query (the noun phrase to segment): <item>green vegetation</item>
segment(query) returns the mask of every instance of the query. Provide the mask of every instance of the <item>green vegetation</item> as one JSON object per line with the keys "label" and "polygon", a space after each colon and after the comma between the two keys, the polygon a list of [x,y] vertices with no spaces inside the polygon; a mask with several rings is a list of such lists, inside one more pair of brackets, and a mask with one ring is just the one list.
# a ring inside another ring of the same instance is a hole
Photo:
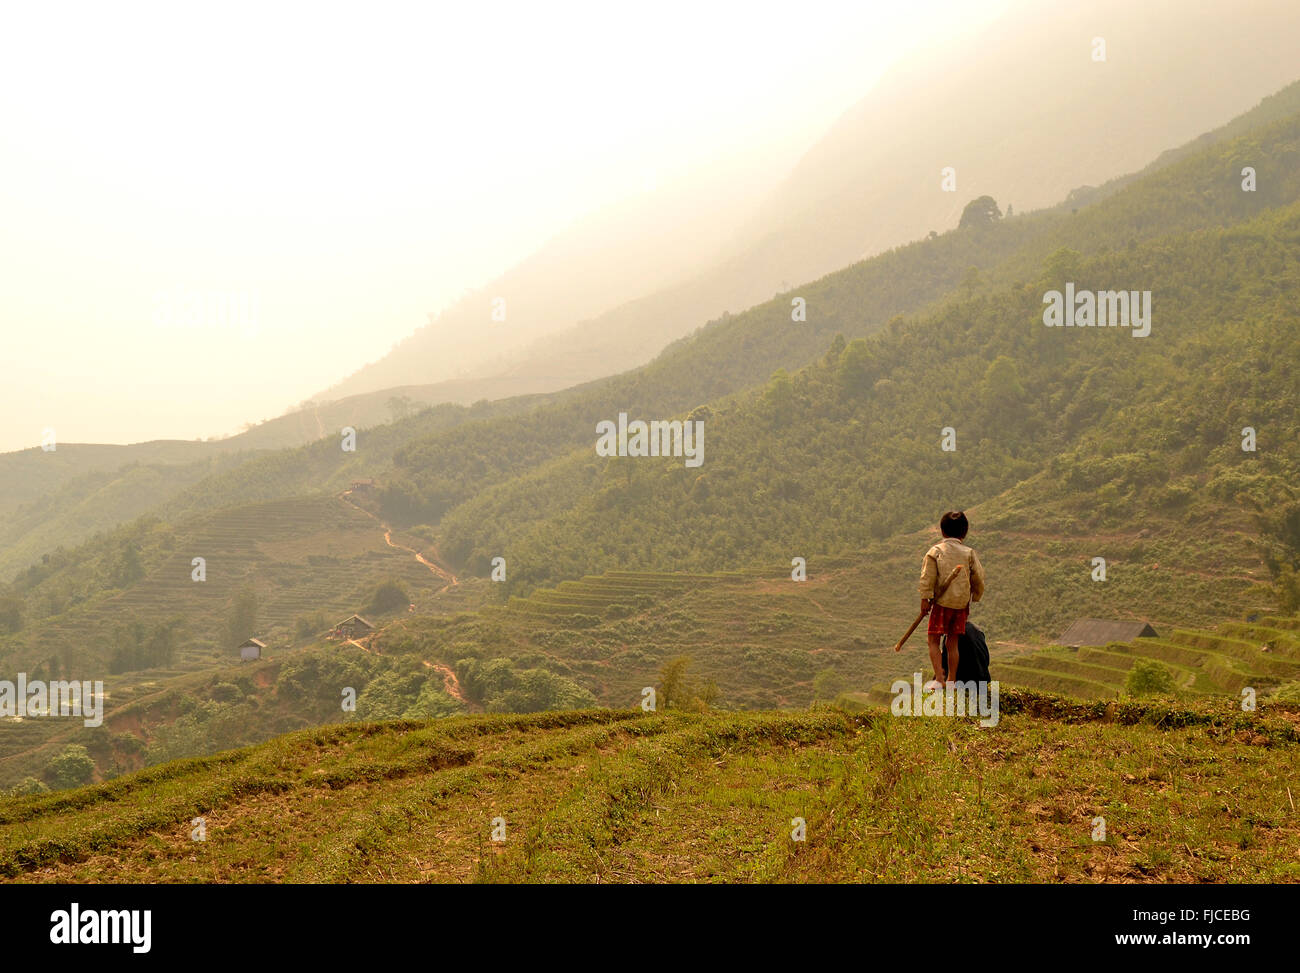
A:
{"label": "green vegetation", "polygon": [[367,606],[368,611],[375,614],[383,614],[407,608],[410,600],[410,596],[399,580],[390,578],[380,583],[376,588]]}
{"label": "green vegetation", "polygon": [[69,788],[87,783],[91,778],[96,765],[84,746],[70,745],[51,761],[48,772],[52,783],[58,788]]}
{"label": "green vegetation", "polygon": [[[260,453],[151,446],[137,471],[75,449],[42,472],[47,490],[11,500],[0,548],[26,566],[0,589],[0,666],[36,678],[107,676],[109,736],[57,717],[9,725],[0,741],[0,787],[40,778],[67,746],[84,746],[99,781],[178,757],[206,754],[320,723],[635,705],[656,685],[662,714],[797,707],[889,681],[922,665],[923,641],[886,653],[915,609],[912,579],[939,510],[965,507],[991,582],[976,615],[995,645],[994,674],[1013,685],[1108,701],[1125,692],[1289,698],[1300,675],[1290,623],[1300,601],[1300,448],[1293,437],[1300,395],[1286,368],[1299,357],[1293,298],[1300,280],[1300,115],[1290,100],[1135,177],[1080,194],[1055,209],[1000,220],[994,200],[973,201],[970,226],[898,249],[799,287],[809,320],[791,321],[791,293],[706,325],[642,368],[554,395],[423,409],[403,391],[370,403],[396,421],[360,428],[358,452],[342,453],[331,431],[300,447]],[[697,470],[674,458],[605,460],[593,452],[595,422],[617,416],[703,420],[706,463]],[[1045,329],[1041,295],[1069,281],[1081,290],[1152,289],[1152,335],[1138,340],[1118,329]],[[1046,649],[1070,621],[1085,615],[1150,619],[1162,638],[1080,651]],[[69,509],[111,487],[140,484],[140,507],[115,506],[75,548],[40,547]],[[357,611],[384,616],[363,649],[319,643],[333,621]],[[253,633],[268,641],[268,659],[239,667],[234,647]],[[1246,158],[1263,174],[1258,194],[1242,194],[1236,174]],[[1106,583],[1092,582],[1088,565],[1099,554],[1109,562]],[[1247,630],[1219,623],[1282,608]],[[508,582],[487,580],[493,557],[509,561]],[[791,578],[794,557],[807,558],[807,581]],[[1258,451],[1241,449],[1244,427],[1257,431]],[[939,448],[946,427],[955,430],[956,451]]]}
{"label": "green vegetation", "polygon": [[[999,725],[986,729],[962,719],[906,719],[835,712],[738,714],[647,713],[609,710],[337,725],[302,731],[253,748],[173,763],[75,791],[0,799],[0,875],[21,881],[578,882],[716,881],[1275,882],[1300,880],[1299,831],[1283,785],[1300,769],[1294,709],[1245,714],[1221,703],[1179,709],[1135,703],[1113,712],[1030,693],[1007,693]],[[208,840],[192,842],[190,820],[204,815]],[[1092,840],[1097,815],[1108,822],[1105,841]],[[805,821],[805,841],[791,840],[796,818]],[[497,818],[505,820],[504,842],[491,840]]]}
{"label": "green vegetation", "polygon": [[1175,679],[1171,670],[1165,666],[1151,660],[1137,659],[1133,663],[1125,682],[1125,691],[1132,695],[1139,696],[1171,693],[1175,687]]}

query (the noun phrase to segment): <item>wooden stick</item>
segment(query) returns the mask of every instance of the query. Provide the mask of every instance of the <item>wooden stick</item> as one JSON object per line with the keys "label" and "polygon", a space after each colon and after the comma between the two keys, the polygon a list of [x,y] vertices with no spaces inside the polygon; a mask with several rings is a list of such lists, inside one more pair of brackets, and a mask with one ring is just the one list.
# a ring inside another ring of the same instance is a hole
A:
{"label": "wooden stick", "polygon": [[[962,569],[962,565],[955,566],[948,576],[940,585],[936,591],[934,597],[931,601],[931,610],[945,591],[955,579]],[[921,622],[925,618],[926,612],[920,612],[905,634],[894,646],[894,651],[899,652]]]}

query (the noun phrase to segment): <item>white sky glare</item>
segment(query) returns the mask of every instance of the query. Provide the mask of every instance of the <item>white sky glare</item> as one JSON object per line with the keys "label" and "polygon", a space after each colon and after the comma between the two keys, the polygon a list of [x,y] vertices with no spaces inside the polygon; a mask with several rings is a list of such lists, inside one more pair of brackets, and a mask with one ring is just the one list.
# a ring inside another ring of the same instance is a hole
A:
{"label": "white sky glare", "polygon": [[[647,174],[688,179],[693,165],[762,152],[769,165],[788,166],[901,55],[993,19],[1007,4],[929,3],[384,4],[7,4],[0,16],[0,340],[7,378],[0,386],[0,451],[36,446],[47,426],[64,442],[120,442],[219,435],[280,412],[377,357],[466,289],[485,284],[577,218],[644,188]],[[257,332],[169,324],[157,318],[157,295],[178,289],[260,295]]]}

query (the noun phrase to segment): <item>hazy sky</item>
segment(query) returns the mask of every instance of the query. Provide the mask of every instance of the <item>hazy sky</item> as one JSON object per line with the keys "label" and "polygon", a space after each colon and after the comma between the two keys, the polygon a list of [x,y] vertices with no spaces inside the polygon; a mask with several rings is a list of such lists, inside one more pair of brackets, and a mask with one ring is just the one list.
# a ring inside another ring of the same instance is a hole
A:
{"label": "hazy sky", "polygon": [[[584,214],[721,157],[784,167],[868,89],[891,60],[944,34],[962,33],[1007,5],[954,0],[925,3],[548,3],[542,4],[6,4],[0,16],[0,334],[5,380],[0,385],[0,451],[37,445],[46,426],[63,442],[120,442],[219,435],[277,414],[380,355],[464,290],[482,285]],[[201,295],[256,307],[256,327],[233,324],[213,302],[188,323],[167,295]]]}

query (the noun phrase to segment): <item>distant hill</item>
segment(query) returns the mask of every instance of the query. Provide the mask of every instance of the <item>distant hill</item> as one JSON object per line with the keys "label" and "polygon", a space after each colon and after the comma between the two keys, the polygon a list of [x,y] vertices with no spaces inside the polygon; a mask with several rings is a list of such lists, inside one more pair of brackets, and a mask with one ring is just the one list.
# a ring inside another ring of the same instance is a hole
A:
{"label": "distant hill", "polygon": [[[1171,634],[1164,649],[1181,693],[1229,692],[1244,679],[1269,692],[1291,686],[1286,659],[1236,644],[1258,633],[1202,635],[1228,620],[1276,607],[1300,558],[1296,388],[1286,369],[1300,356],[1294,296],[1300,281],[1300,114],[1266,102],[1269,119],[1076,202],[935,236],[798,286],[809,319],[792,321],[790,294],[713,322],[674,344],[648,366],[554,395],[433,408],[359,431],[356,452],[343,451],[335,434],[294,449],[223,455],[201,480],[171,484],[145,517],[36,561],[0,589],[0,666],[45,675],[114,669],[112,736],[36,720],[2,728],[0,784],[48,773],[57,748],[86,739],[97,774],[113,774],[338,718],[340,686],[359,690],[358,713],[368,719],[628,705],[676,655],[688,655],[712,705],[771,708],[825,699],[828,684],[863,691],[920,660],[919,643],[901,657],[884,654],[914,610],[916,562],[942,509],[966,507],[994,582],[979,612],[1015,682],[1101,698],[1118,690],[1126,663],[1118,649],[1101,658],[1026,656],[1078,617],[1140,618]],[[595,423],[623,411],[644,419],[695,416],[707,427],[705,465],[693,470],[677,459],[611,461],[594,455]],[[1152,290],[1151,335],[1138,339],[1121,329],[1045,329],[1043,294],[1068,282],[1082,290]],[[387,611],[372,647],[329,646],[313,635],[318,623],[358,611],[389,578],[404,584],[418,612]],[[237,668],[222,630],[242,589],[257,591],[274,644],[292,650],[253,669]],[[193,556],[209,557],[210,588],[189,580]],[[187,449],[162,445],[156,456],[185,468]],[[1258,192],[1241,191],[1241,166],[1257,168]],[[493,557],[506,558],[507,581],[487,579]],[[1105,585],[1089,576],[1098,555],[1110,564]],[[790,578],[795,557],[808,560],[807,582]],[[1257,430],[1258,450],[1242,450],[1243,428]],[[939,448],[946,426],[956,434],[955,452]]]}
{"label": "distant hill", "polygon": [[[1168,147],[1200,136],[1294,79],[1294,50],[1300,38],[1300,8],[1288,0],[1255,0],[1248,7],[1163,0],[1135,5],[1124,0],[1103,0],[1086,8],[1021,0],[985,31],[902,61],[810,149],[786,179],[746,215],[740,208],[713,213],[709,199],[699,202],[713,223],[730,227],[724,243],[705,259],[681,260],[657,287],[635,286],[630,264],[611,278],[605,269],[610,261],[640,260],[649,238],[636,220],[608,225],[617,242],[578,252],[558,242],[446,312],[438,324],[425,326],[380,360],[316,397],[329,398],[440,377],[450,362],[461,362],[460,342],[471,338],[510,350],[502,359],[456,368],[466,378],[508,377],[526,392],[556,390],[640,365],[706,320],[737,312],[873,254],[954,227],[967,200],[986,193],[1020,213],[1054,204],[1077,187],[1094,186],[1143,166]],[[485,320],[493,296],[503,296],[538,328],[535,342],[516,345],[517,330]],[[956,192],[941,190],[942,169],[956,169]],[[1093,38],[1106,39],[1106,61],[1093,61]],[[652,242],[669,250],[680,245],[669,235]],[[682,225],[699,215],[682,208]]]}

